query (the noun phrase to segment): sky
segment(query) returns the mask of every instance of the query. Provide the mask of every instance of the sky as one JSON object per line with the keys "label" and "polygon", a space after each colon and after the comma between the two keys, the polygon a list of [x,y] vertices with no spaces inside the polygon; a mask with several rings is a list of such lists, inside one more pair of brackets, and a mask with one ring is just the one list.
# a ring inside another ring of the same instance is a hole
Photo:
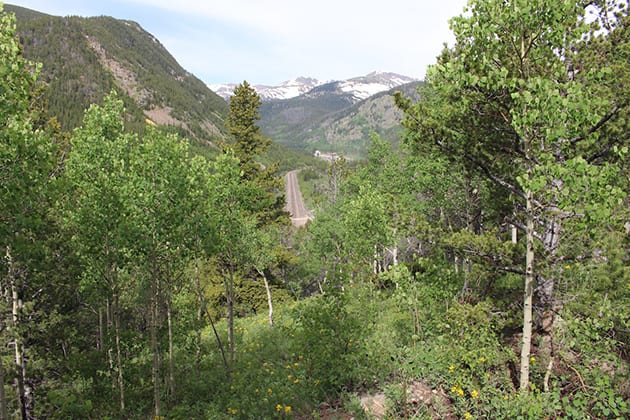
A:
{"label": "sky", "polygon": [[297,77],[313,77],[321,81],[342,80],[367,74],[373,71],[386,71],[420,79],[424,78],[427,66],[434,63],[444,44],[452,45],[454,41],[448,22],[451,17],[462,14],[467,0],[205,0],[13,0],[6,2],[53,15],[108,16],[135,21],[157,38],[184,68],[208,84],[239,83],[246,80],[252,84],[276,85]]}

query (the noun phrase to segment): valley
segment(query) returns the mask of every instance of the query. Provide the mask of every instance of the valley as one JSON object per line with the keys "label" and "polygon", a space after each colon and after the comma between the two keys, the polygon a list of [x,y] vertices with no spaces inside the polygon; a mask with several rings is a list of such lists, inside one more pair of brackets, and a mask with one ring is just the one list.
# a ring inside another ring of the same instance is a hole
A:
{"label": "valley", "polygon": [[[0,281],[0,419],[485,419],[630,418],[630,231],[630,170],[627,157],[630,146],[630,7],[627,1],[577,2],[471,0],[466,11],[449,21],[456,44],[444,47],[422,82],[393,72],[374,72],[339,81],[300,77],[275,86],[243,83],[209,86],[179,64],[161,41],[137,22],[111,17],[56,16],[0,2]],[[195,6],[195,22],[219,26],[221,36],[248,40],[262,20],[264,33],[280,29],[268,23],[278,12],[269,1],[252,22],[248,10],[238,11],[239,31],[227,32],[226,20],[201,20],[201,14],[223,10],[227,3]],[[192,37],[178,8],[188,5],[168,3],[168,25]],[[219,67],[233,52],[197,51],[195,57]],[[414,54],[377,41],[368,47]],[[161,5],[141,3],[148,19]],[[255,75],[261,69],[255,55],[246,59]],[[424,46],[428,39],[411,39],[412,45]],[[378,33],[381,25],[361,29]]]}

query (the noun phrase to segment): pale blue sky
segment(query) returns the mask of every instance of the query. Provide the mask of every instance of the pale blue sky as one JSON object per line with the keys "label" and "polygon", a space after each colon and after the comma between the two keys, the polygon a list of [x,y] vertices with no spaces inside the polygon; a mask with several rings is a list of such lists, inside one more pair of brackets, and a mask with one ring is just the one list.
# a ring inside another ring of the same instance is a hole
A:
{"label": "pale blue sky", "polygon": [[254,84],[276,84],[300,76],[314,77],[320,80],[337,80],[364,75],[373,71],[388,71],[423,79],[427,65],[433,64],[444,43],[453,44],[453,39],[447,23],[450,18],[461,13],[467,0],[210,0],[206,1],[188,0],[15,0],[7,2],[54,15],[109,16],[136,21],[146,30],[157,37],[182,66],[208,84],[247,81]]}

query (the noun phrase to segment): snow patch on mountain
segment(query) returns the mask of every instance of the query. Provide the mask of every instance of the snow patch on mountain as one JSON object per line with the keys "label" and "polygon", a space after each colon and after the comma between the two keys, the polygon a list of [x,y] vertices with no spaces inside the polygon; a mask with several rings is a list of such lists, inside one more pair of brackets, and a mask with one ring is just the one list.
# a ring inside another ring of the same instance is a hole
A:
{"label": "snow patch on mountain", "polygon": [[[344,81],[328,82],[322,82],[316,79],[307,77],[300,77],[284,82],[277,86],[257,85],[253,86],[263,101],[290,99],[305,94],[318,87],[329,86],[326,91],[334,90],[348,94],[353,97],[355,102],[365,99],[378,93],[386,91],[398,86],[415,81],[416,79],[389,72],[373,72],[364,76],[352,78]],[[214,85],[208,85],[210,89],[227,100],[233,95],[233,91],[237,84],[216,84]]]}
{"label": "snow patch on mountain", "polygon": [[263,101],[264,100],[287,99],[299,96],[309,91],[322,83],[316,79],[305,77],[298,77],[298,78],[284,82],[278,86],[272,86],[258,85],[254,86]]}
{"label": "snow patch on mountain", "polygon": [[[274,100],[287,99],[299,96],[309,91],[322,83],[316,79],[307,77],[300,77],[286,81],[277,86],[259,85],[252,85],[263,101]],[[220,84],[208,85],[208,87],[220,96],[227,100],[233,95],[234,89],[238,84],[229,83],[231,84]]]}
{"label": "snow patch on mountain", "polygon": [[415,79],[409,77],[387,72],[373,72],[367,75],[350,79],[340,82],[338,88],[343,92],[352,94],[357,101],[365,99],[378,93],[386,91],[398,86],[415,81]]}

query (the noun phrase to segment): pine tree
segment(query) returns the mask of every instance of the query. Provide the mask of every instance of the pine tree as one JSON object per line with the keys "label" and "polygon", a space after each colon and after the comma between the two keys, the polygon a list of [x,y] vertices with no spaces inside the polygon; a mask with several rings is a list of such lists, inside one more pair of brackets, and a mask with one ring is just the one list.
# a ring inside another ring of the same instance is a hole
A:
{"label": "pine tree", "polygon": [[283,181],[278,175],[279,164],[275,163],[266,167],[257,160],[271,146],[271,140],[263,135],[256,123],[260,118],[259,108],[261,104],[261,100],[254,88],[244,81],[241,85],[237,86],[230,101],[228,119],[226,124],[232,141],[224,145],[225,150],[229,149],[233,150],[235,157],[239,159],[243,182],[249,182],[254,188],[250,190],[252,194],[247,200],[250,208],[259,221],[260,226],[278,222],[287,216],[283,209],[285,201],[282,191]]}

